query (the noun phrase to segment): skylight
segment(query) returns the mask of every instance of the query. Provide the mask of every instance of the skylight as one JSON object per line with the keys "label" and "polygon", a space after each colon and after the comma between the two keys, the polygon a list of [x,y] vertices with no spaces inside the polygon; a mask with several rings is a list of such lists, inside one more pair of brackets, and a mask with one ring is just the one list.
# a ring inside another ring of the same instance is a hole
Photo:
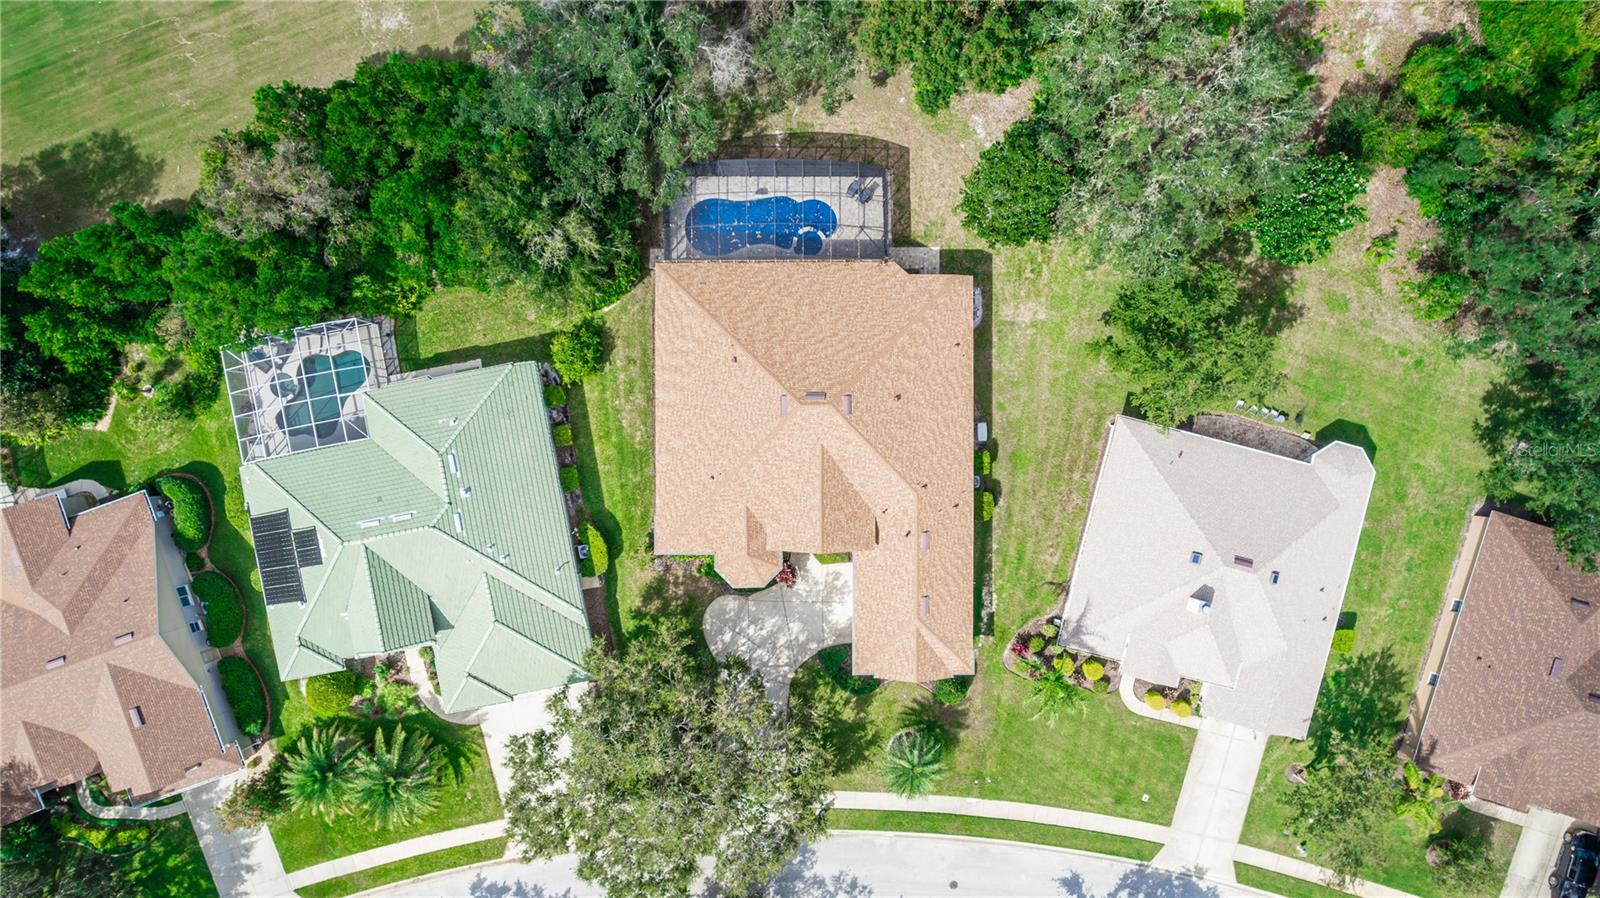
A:
{"label": "skylight", "polygon": [[1200,564],[1203,557],[1202,553],[1198,551],[1192,551],[1189,559],[1191,564]]}

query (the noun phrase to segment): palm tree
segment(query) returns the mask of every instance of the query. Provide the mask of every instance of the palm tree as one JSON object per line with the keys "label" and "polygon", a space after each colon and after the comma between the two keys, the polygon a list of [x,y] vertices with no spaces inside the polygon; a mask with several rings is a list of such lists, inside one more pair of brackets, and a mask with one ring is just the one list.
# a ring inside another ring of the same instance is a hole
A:
{"label": "palm tree", "polygon": [[1445,796],[1446,780],[1438,775],[1423,773],[1413,761],[1407,761],[1403,767],[1404,791],[1394,810],[1397,816],[1411,821],[1428,833],[1436,831],[1440,824],[1440,810],[1438,804]]}
{"label": "palm tree", "polygon": [[294,810],[306,809],[330,819],[338,812],[345,810],[351,789],[351,781],[356,759],[355,743],[341,726],[315,727],[300,738],[289,757],[283,777],[284,793]]}
{"label": "palm tree", "polygon": [[431,739],[426,734],[408,739],[403,724],[395,724],[392,740],[386,741],[382,728],[377,729],[373,751],[358,762],[354,778],[353,799],[356,806],[385,828],[411,823],[438,804],[439,760],[433,755]]}
{"label": "palm tree", "polygon": [[1039,705],[1032,719],[1044,717],[1047,725],[1053,728],[1060,715],[1084,716],[1088,709],[1087,693],[1073,684],[1065,672],[1046,667],[1034,681],[1030,700]]}
{"label": "palm tree", "polygon": [[919,797],[931,793],[936,782],[945,772],[943,737],[937,730],[905,730],[890,739],[884,773],[890,791],[903,797]]}

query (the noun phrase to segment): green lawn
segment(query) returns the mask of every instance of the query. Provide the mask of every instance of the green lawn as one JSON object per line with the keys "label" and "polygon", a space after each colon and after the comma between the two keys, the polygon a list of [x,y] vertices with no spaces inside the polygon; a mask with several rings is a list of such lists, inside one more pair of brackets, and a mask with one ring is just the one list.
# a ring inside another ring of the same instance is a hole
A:
{"label": "green lawn", "polygon": [[1286,898],[1345,898],[1347,893],[1316,883],[1310,882],[1252,866],[1235,863],[1235,877],[1240,884],[1267,891]]}
{"label": "green lawn", "polygon": [[499,860],[506,854],[507,840],[501,837],[423,854],[298,888],[296,893],[303,898],[339,898],[385,885],[460,867]]}
{"label": "green lawn", "polygon": [[[1356,615],[1357,642],[1353,653],[1366,673],[1356,681],[1389,706],[1394,733],[1405,714],[1434,617],[1438,612],[1470,504],[1482,497],[1477,475],[1486,462],[1472,431],[1491,372],[1481,361],[1453,357],[1443,334],[1412,321],[1397,297],[1383,295],[1374,267],[1362,258],[1363,236],[1354,231],[1343,238],[1329,257],[1299,272],[1292,298],[1305,313],[1283,339],[1290,382],[1275,407],[1306,413],[1305,429],[1365,444],[1378,472],[1343,609]],[[1293,855],[1295,840],[1284,835],[1287,764],[1309,761],[1317,732],[1315,723],[1310,743],[1276,738],[1269,743],[1242,838],[1245,843]],[[1395,820],[1386,856],[1364,877],[1420,895],[1450,898],[1434,881],[1424,859],[1426,836]],[[1507,865],[1518,827],[1480,818],[1479,824],[1492,825],[1500,862]],[[1321,850],[1312,844],[1309,859],[1316,862]],[[1335,655],[1330,672],[1342,661]]]}
{"label": "green lawn", "polygon": [[6,101],[1,117],[8,211],[41,225],[46,237],[88,222],[113,200],[156,201],[188,197],[198,182],[200,144],[222,129],[242,127],[252,113],[251,96],[259,86],[288,79],[319,86],[350,75],[359,60],[392,49],[449,48],[470,28],[477,3],[411,0],[354,3],[326,0],[293,3],[239,2],[131,2],[103,3],[9,0],[0,6],[4,51],[0,56],[0,89]]}
{"label": "green lawn", "polygon": [[916,832],[1010,840],[1117,856],[1147,862],[1154,858],[1161,846],[1156,843],[1125,837],[1044,824],[935,813],[846,810],[831,810],[828,815],[828,828],[836,830],[878,830],[894,832]]}
{"label": "green lawn", "polygon": [[[502,815],[500,798],[485,754],[481,730],[475,727],[457,727],[444,722],[425,711],[417,711],[404,719],[405,726],[425,729],[454,769],[445,775],[446,785],[436,808],[412,825],[382,831],[357,814],[337,815],[330,821],[316,814],[301,812],[288,814],[270,824],[270,830],[287,871],[291,872],[350,854],[419,836],[499,819]],[[366,720],[365,727],[369,729],[377,724]]]}
{"label": "green lawn", "polygon": [[210,873],[187,815],[156,821],[132,821],[115,824],[89,817],[79,807],[75,799],[68,798],[69,813],[51,819],[48,825],[60,837],[51,850],[58,852],[101,852],[110,857],[121,874],[142,898],[205,898],[218,895]]}

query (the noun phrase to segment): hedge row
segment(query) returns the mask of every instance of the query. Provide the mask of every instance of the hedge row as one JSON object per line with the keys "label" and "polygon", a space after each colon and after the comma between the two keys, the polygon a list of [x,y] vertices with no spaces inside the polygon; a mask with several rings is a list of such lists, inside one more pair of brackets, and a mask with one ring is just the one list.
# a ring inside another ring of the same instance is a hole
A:
{"label": "hedge row", "polygon": [[173,538],[178,548],[186,552],[196,551],[206,545],[212,525],[210,503],[204,490],[193,481],[185,478],[170,475],[159,478],[154,485],[156,490],[172,502]]}
{"label": "hedge row", "polygon": [[240,636],[244,624],[242,606],[234,588],[224,576],[214,571],[205,571],[195,575],[190,586],[191,591],[198,597],[204,609],[208,640],[213,647],[222,648],[232,645]]}
{"label": "hedge row", "polygon": [[234,656],[225,656],[218,663],[218,670],[222,685],[239,728],[247,734],[262,735],[266,726],[266,700],[261,684],[249,662],[242,658]]}

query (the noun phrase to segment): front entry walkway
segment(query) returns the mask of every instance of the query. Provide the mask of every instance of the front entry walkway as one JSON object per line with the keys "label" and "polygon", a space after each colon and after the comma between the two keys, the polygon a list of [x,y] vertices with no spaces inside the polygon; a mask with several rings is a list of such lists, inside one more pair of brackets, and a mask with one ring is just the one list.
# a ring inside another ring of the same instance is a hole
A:
{"label": "front entry walkway", "polygon": [[239,771],[184,793],[182,805],[186,810],[218,892],[222,897],[263,898],[270,896],[293,896],[293,892],[274,842],[266,827],[228,832],[222,826],[215,809],[249,773]]}
{"label": "front entry walkway", "polygon": [[1216,881],[1235,882],[1233,862],[1266,745],[1267,735],[1235,725],[1209,719],[1202,719],[1171,826],[1172,836],[1152,862],[1157,867],[1192,873]]}
{"label": "front entry walkway", "polygon": [[710,650],[720,660],[732,655],[743,657],[762,678],[768,698],[780,706],[786,705],[792,676],[799,666],[823,648],[852,641],[853,571],[852,563],[822,564],[810,556],[791,556],[798,574],[794,588],[775,585],[750,596],[728,595],[715,600],[705,613],[703,627]]}

